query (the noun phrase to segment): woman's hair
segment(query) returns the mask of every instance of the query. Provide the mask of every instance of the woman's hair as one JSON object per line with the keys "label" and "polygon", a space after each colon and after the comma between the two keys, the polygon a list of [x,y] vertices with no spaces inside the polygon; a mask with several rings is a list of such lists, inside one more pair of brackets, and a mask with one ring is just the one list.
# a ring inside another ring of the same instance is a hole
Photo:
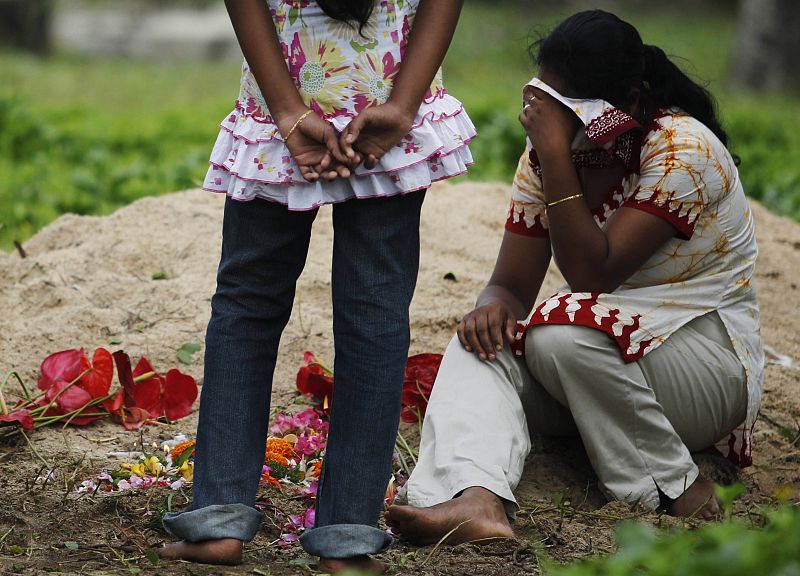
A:
{"label": "woman's hair", "polygon": [[317,3],[326,15],[334,19],[347,22],[356,21],[359,25],[359,31],[361,31],[368,21],[372,13],[374,5],[374,0],[317,0]]}
{"label": "woman's hair", "polygon": [[601,98],[619,107],[629,104],[632,90],[639,89],[644,102],[669,107],[676,106],[706,125],[726,146],[728,138],[717,116],[715,100],[706,89],[690,79],[656,46],[643,44],[639,33],[632,25],[605,11],[593,10],[576,13],[562,22],[546,36],[533,44],[530,50],[538,65],[556,76],[581,98]]}

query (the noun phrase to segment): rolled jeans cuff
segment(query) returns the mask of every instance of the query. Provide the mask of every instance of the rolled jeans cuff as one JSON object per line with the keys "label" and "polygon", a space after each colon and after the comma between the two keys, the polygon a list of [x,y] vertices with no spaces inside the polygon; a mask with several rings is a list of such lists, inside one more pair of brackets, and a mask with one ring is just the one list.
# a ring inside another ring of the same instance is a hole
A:
{"label": "rolled jeans cuff", "polygon": [[196,510],[192,510],[176,513],[166,513],[162,521],[164,528],[172,535],[190,542],[230,538],[246,541],[252,540],[258,531],[262,518],[262,513],[252,507],[237,503],[238,504],[210,505]]}
{"label": "rolled jeans cuff", "polygon": [[393,538],[386,532],[377,528],[360,524],[334,524],[311,529],[303,533],[300,537],[301,544],[307,553],[324,558],[342,559],[383,552],[392,544]]}

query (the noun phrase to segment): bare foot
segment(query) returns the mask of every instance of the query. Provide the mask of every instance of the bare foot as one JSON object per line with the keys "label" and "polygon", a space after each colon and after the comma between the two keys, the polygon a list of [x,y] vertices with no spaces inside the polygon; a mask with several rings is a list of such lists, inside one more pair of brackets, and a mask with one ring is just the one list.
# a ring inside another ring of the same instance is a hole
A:
{"label": "bare foot", "polygon": [[318,570],[324,573],[335,574],[349,570],[357,570],[369,574],[381,574],[386,571],[387,567],[384,563],[368,556],[360,556],[351,558],[343,559],[320,558],[318,566]]}
{"label": "bare foot", "polygon": [[515,538],[508,520],[501,499],[490,491],[480,487],[472,487],[463,491],[461,495],[449,501],[427,508],[395,505],[390,507],[385,515],[386,523],[413,544],[426,545],[437,543],[450,532],[455,531],[446,538],[446,544],[456,544],[483,540]]}
{"label": "bare foot", "polygon": [[682,494],[669,505],[668,510],[670,515],[684,517],[693,517],[705,520],[718,520],[722,514],[719,504],[714,494],[714,483],[704,478],[698,477],[692,485]]}
{"label": "bare foot", "polygon": [[236,565],[241,564],[243,543],[240,539],[225,538],[224,539],[210,540],[199,542],[180,541],[168,544],[157,550],[158,556],[164,560],[186,560],[200,563],[220,565]]}

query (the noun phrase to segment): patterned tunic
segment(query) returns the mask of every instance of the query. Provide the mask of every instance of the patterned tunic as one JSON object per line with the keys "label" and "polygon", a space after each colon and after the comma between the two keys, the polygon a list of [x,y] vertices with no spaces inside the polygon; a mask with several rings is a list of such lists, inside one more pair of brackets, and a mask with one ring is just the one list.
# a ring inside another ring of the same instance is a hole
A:
{"label": "patterned tunic", "polygon": [[[282,138],[248,65],[244,61],[239,95],[234,109],[221,124],[221,130],[211,155],[211,165],[204,183],[204,189],[227,194],[238,201],[259,197],[280,202],[295,210],[312,209],[322,204],[367,197],[386,196],[428,188],[432,182],[464,173],[472,160],[467,144],[475,135],[475,129],[459,101],[447,94],[439,71],[425,97],[409,133],[370,170],[360,166],[353,177],[329,182],[308,183],[302,177]],[[365,108],[383,103],[389,96],[403,56],[419,0],[377,0],[370,19],[360,32],[358,25],[330,19],[313,0],[267,0],[289,72],[304,103],[340,131]]]}
{"label": "patterned tunic", "polygon": [[[658,111],[648,127],[626,143],[624,138],[636,133],[637,121],[606,102],[567,99],[535,79],[536,83],[574,110],[586,126],[587,137],[600,147],[624,158],[632,149],[634,153],[627,160],[629,169],[619,184],[609,190],[601,206],[593,211],[595,222],[602,228],[617,208],[626,207],[646,211],[670,222],[679,233],[658,249],[643,266],[612,293],[573,293],[566,286],[540,303],[529,318],[527,326],[542,324],[575,324],[603,330],[615,340],[625,361],[635,361],[655,349],[689,320],[717,310],[746,372],[748,385],[748,408],[745,422],[716,446],[730,459],[743,466],[752,464],[750,434],[760,406],[764,365],[758,305],[752,281],[757,252],[753,219],[732,157],[720,140],[701,122],[676,109]],[[535,154],[522,155],[512,187],[512,201],[505,229],[511,232],[531,236],[548,237],[548,220]]]}

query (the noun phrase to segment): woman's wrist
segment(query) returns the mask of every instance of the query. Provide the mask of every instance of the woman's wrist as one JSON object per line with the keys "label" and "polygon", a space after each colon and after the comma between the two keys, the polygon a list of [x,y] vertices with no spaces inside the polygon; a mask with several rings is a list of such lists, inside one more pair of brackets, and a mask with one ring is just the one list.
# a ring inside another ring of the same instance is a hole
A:
{"label": "woman's wrist", "polygon": [[495,289],[490,289],[488,294],[486,293],[480,295],[476,301],[475,308],[480,308],[485,306],[498,305],[502,306],[512,311],[516,310],[521,306],[519,302],[510,300],[507,294],[499,294],[497,289],[493,287]]}
{"label": "woman's wrist", "polygon": [[288,133],[301,116],[310,110],[302,101],[298,99],[298,103],[293,103],[290,105],[281,107],[276,111],[270,108],[271,115],[281,134],[285,138]]}
{"label": "woman's wrist", "polygon": [[407,97],[405,98],[392,94],[387,100],[384,105],[393,108],[397,113],[399,118],[401,118],[407,123],[410,128],[419,110],[421,104],[421,100],[417,101],[415,99]]}

